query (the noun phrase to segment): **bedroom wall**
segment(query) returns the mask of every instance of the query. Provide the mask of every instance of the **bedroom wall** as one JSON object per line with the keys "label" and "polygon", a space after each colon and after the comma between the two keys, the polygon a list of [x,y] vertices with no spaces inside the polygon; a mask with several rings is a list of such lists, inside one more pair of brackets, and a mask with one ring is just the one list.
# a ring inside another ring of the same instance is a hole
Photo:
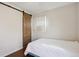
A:
{"label": "bedroom wall", "polygon": [[79,40],[79,3],[77,3],[77,18],[78,18],[77,23],[78,29],[77,27],[78,31],[77,29],[78,33],[77,31],[78,37],[78,42]]}
{"label": "bedroom wall", "polygon": [[76,7],[76,3],[75,3],[68,5],[54,9],[47,11],[37,14],[32,17],[32,40],[35,40],[39,38],[52,38],[66,40],[76,40],[77,38],[77,19],[76,12],[77,8]]}
{"label": "bedroom wall", "polygon": [[5,56],[14,52],[22,48],[23,44],[22,46],[22,13],[18,11],[8,7],[1,4],[0,5],[0,56]]}

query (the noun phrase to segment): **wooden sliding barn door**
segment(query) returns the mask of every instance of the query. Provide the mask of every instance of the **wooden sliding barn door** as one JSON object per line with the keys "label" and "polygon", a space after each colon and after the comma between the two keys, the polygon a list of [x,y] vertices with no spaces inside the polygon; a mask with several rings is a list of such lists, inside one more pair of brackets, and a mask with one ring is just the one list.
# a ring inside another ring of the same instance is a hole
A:
{"label": "wooden sliding barn door", "polygon": [[26,47],[27,45],[31,40],[31,15],[24,12],[23,13],[23,47]]}

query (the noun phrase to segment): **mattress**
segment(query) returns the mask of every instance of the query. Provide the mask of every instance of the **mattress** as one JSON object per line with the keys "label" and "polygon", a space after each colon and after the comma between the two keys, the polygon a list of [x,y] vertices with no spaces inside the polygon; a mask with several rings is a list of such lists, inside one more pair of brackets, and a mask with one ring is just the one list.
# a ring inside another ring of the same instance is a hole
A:
{"label": "mattress", "polygon": [[28,45],[24,53],[26,55],[30,52],[31,53],[41,57],[79,57],[79,43],[76,41],[66,41],[62,40],[50,39],[39,39],[37,40],[32,42],[28,44]]}

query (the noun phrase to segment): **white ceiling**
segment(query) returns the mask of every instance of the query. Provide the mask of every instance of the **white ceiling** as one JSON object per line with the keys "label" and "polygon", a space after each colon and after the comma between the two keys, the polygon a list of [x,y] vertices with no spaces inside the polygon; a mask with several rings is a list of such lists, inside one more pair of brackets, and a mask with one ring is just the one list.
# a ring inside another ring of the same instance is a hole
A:
{"label": "white ceiling", "polygon": [[18,6],[19,7],[20,7],[33,15],[38,13],[42,12],[53,9],[53,8],[57,8],[65,5],[71,4],[73,2],[9,2],[12,3]]}

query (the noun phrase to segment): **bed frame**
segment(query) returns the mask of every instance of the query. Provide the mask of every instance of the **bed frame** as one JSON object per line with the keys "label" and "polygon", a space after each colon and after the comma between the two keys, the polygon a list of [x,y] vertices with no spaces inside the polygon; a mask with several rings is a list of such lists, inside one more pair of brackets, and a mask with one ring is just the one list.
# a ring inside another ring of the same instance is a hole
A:
{"label": "bed frame", "polygon": [[30,52],[25,56],[30,57],[40,57]]}

